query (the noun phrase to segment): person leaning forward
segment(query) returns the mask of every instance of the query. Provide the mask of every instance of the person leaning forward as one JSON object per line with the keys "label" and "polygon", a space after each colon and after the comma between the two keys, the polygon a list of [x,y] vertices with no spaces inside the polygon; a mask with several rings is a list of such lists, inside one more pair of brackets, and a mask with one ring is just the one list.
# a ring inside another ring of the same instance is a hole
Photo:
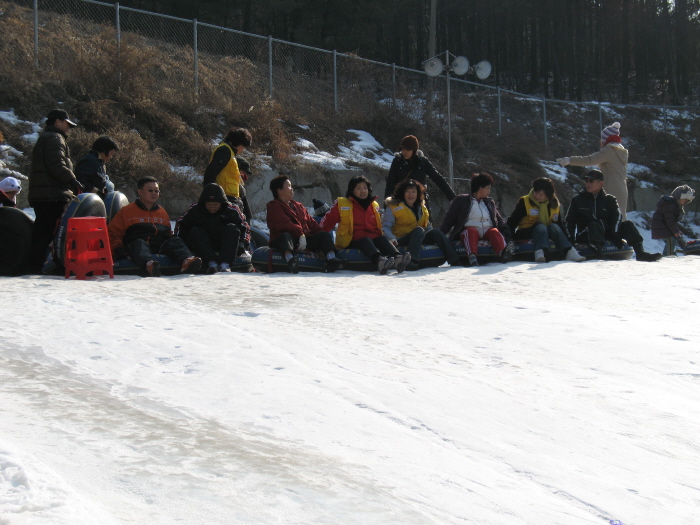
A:
{"label": "person leaning forward", "polygon": [[156,277],[161,275],[160,263],[153,258],[153,253],[159,253],[177,261],[181,268],[181,273],[196,273],[201,267],[202,262],[200,258],[193,256],[182,238],[172,236],[169,217],[166,211],[157,204],[160,194],[158,182],[154,177],[143,177],[137,183],[137,200],[120,209],[108,225],[110,244],[115,259],[127,257],[151,276]]}
{"label": "person leaning forward", "polygon": [[243,185],[246,176],[241,174],[236,157],[252,145],[252,137],[249,131],[244,128],[233,127],[229,131],[223,142],[216,147],[211,156],[210,161],[205,171],[202,182],[203,186],[213,183],[219,184],[224,190],[228,200],[238,205],[241,209],[245,210],[247,206],[241,199],[246,197]]}
{"label": "person leaning forward", "polygon": [[613,195],[607,194],[603,188],[604,182],[604,174],[598,170],[592,170],[585,176],[585,189],[572,199],[566,218],[567,233],[570,240],[589,244],[594,250],[599,258],[603,258],[603,248],[606,240],[612,241],[618,248],[622,248],[625,241],[633,247],[637,260],[651,262],[661,258],[661,253],[649,253],[644,250],[643,243],[643,238],[632,221],[620,221],[620,211],[617,200]]}
{"label": "person leaning forward", "polygon": [[293,200],[294,192],[291,181],[287,175],[280,175],[270,181],[270,189],[274,199],[267,203],[267,222],[270,232],[270,247],[282,250],[291,273],[298,273],[298,258],[293,254],[294,250],[302,251],[307,249],[311,251],[322,251],[326,258],[326,272],[334,272],[342,268],[342,264],[335,254],[335,248],[332,234],[323,230],[316,220],[312,218],[305,206],[301,203]]}

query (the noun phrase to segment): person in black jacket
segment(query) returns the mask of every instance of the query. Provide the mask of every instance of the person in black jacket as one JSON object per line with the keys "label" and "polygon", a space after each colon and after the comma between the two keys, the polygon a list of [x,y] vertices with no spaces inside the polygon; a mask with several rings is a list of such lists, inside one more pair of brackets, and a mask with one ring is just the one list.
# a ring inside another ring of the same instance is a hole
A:
{"label": "person in black jacket", "polygon": [[227,199],[222,187],[217,184],[213,183],[207,185],[201,193],[198,203],[193,204],[178,221],[176,225],[176,235],[182,238],[194,254],[202,258],[207,266],[207,273],[212,274],[218,272],[230,272],[231,265],[237,256],[248,248],[250,237],[250,229],[241,210]]}
{"label": "person in black jacket", "polygon": [[592,170],[585,176],[585,190],[580,193],[573,198],[566,218],[567,233],[570,240],[589,244],[596,252],[599,258],[603,258],[603,248],[606,240],[612,241],[618,248],[622,248],[625,240],[634,248],[637,260],[651,262],[661,258],[661,253],[649,253],[644,250],[643,243],[643,238],[632,221],[620,221],[620,209],[616,198],[612,195],[607,194],[603,188],[605,178],[600,170]]}
{"label": "person in black jacket", "polygon": [[108,136],[101,136],[93,143],[89,152],[79,161],[74,170],[77,180],[83,184],[85,192],[91,192],[96,193],[103,198],[107,192],[107,186],[109,178],[106,172],[105,164],[111,160],[119,149],[117,144]]}
{"label": "person in black jacket", "polygon": [[64,110],[54,109],[47,114],[45,129],[40,135],[32,151],[28,196],[29,204],[34,208],[35,218],[32,229],[32,244],[28,269],[30,273],[39,273],[48,255],[47,248],[53,239],[57,224],[65,207],[73,197],[81,192],[82,186],[75,176],[66,137],[68,131],[76,125]]}
{"label": "person in black jacket", "polygon": [[[401,142],[401,151],[396,153],[391,165],[387,180],[384,198],[386,199],[392,196],[397,186],[406,179],[413,179],[425,186],[428,177],[436,184],[445,195],[449,201],[452,201],[456,195],[445,178],[441,176],[419,148],[419,143],[417,137],[410,135],[403,138]],[[428,203],[428,196],[426,192],[426,207]]]}
{"label": "person in black jacket", "polygon": [[677,245],[683,250],[685,250],[686,244],[679,226],[679,222],[685,213],[684,205],[692,201],[695,195],[695,191],[689,185],[683,185],[674,189],[671,195],[665,195],[660,198],[657,203],[657,208],[652,217],[651,227],[652,239],[659,239],[663,240],[665,245],[663,253],[663,256],[670,256],[675,255]]}

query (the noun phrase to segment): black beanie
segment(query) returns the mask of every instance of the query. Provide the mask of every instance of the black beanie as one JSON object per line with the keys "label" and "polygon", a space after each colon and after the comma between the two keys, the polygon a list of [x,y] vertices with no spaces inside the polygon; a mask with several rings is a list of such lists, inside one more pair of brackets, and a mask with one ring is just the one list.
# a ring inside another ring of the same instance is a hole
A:
{"label": "black beanie", "polygon": [[199,201],[200,203],[213,202],[219,202],[223,204],[228,204],[229,202],[226,197],[225,193],[222,187],[216,183],[212,183],[205,186],[200,196]]}

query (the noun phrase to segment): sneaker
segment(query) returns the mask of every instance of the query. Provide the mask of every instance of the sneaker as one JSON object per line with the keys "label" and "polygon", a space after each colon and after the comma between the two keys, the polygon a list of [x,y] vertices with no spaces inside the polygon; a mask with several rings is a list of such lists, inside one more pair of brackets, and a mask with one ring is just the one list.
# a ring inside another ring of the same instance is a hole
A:
{"label": "sneaker", "polygon": [[599,259],[604,259],[604,246],[602,245],[591,245],[591,247],[595,253],[595,257]]}
{"label": "sneaker", "polygon": [[332,273],[343,268],[343,266],[340,260],[336,257],[327,260],[326,265],[326,272],[328,273]]}
{"label": "sneaker", "polygon": [[398,273],[403,273],[403,272],[411,261],[411,254],[407,251],[403,256],[395,257],[395,267]]}
{"label": "sneaker", "polygon": [[478,267],[479,265],[477,258],[478,257],[474,254],[470,254],[468,260],[468,266],[473,267]]}
{"label": "sneaker", "polygon": [[146,270],[150,277],[161,277],[161,271],[160,262],[153,260],[149,260],[146,264]]}
{"label": "sneaker", "polygon": [[508,263],[513,261],[513,253],[509,250],[506,248],[504,248],[500,255],[500,262],[504,264]]}
{"label": "sneaker", "polygon": [[197,273],[200,269],[202,265],[202,261],[199,257],[191,256],[185,259],[182,263],[181,268],[181,273],[193,273],[191,274]]}
{"label": "sneaker", "polygon": [[288,271],[290,273],[294,274],[298,274],[299,272],[298,262],[299,262],[297,257],[293,256],[287,261]]}
{"label": "sneaker", "polygon": [[406,266],[405,271],[411,272],[416,271],[420,269],[419,263],[415,262],[416,261],[412,261]]}
{"label": "sneaker", "polygon": [[540,263],[544,263],[546,262],[546,258],[543,249],[538,249],[537,251],[536,249],[534,253],[535,257],[535,262]]}
{"label": "sneaker", "polygon": [[579,262],[583,262],[587,259],[579,253],[574,246],[568,250],[565,259],[569,261]]}
{"label": "sneaker", "polygon": [[224,262],[220,264],[219,263],[218,270],[220,272],[231,272],[231,269],[229,263]]}
{"label": "sneaker", "polygon": [[389,269],[394,266],[394,258],[392,257],[386,258],[388,257],[381,256],[378,260],[378,270],[381,275],[386,275]]}
{"label": "sneaker", "polygon": [[216,273],[218,269],[216,261],[210,261],[208,264],[207,271],[206,273],[210,275]]}
{"label": "sneaker", "polygon": [[662,258],[662,253],[651,253],[643,251],[636,254],[636,258],[638,261],[651,262],[657,261]]}

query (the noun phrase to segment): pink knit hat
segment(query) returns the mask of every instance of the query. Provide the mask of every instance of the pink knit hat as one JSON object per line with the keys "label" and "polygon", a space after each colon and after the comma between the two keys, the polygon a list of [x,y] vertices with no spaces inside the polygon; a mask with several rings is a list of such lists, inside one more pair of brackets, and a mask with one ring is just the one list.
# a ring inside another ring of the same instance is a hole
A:
{"label": "pink knit hat", "polygon": [[[608,139],[612,136],[618,136],[619,138],[620,132],[620,128],[621,126],[619,122],[614,122],[613,124],[604,128],[601,134],[601,141],[605,143],[609,142]],[[616,142],[620,142],[617,139]]]}

